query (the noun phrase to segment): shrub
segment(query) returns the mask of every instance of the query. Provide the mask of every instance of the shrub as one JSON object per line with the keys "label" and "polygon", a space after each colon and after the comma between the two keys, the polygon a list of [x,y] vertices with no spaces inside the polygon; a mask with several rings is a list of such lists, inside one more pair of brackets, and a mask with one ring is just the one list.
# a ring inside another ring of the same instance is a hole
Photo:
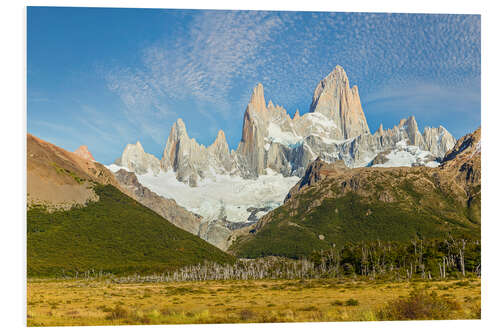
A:
{"label": "shrub", "polygon": [[250,320],[255,317],[255,315],[253,311],[246,309],[242,310],[241,310],[240,314],[240,318],[243,322],[244,321]]}
{"label": "shrub", "polygon": [[106,319],[110,320],[114,320],[126,318],[127,317],[129,313],[128,313],[127,309],[126,309],[120,305],[116,305],[115,308],[112,309],[110,313],[106,318]]}
{"label": "shrub", "polygon": [[390,302],[376,313],[378,320],[419,320],[442,319],[451,319],[452,312],[460,308],[458,303],[454,300],[446,298],[438,298],[435,292],[430,293],[420,289],[415,289],[410,292],[408,297],[401,299],[397,299]]}
{"label": "shrub", "polygon": [[347,300],[345,304],[345,305],[350,306],[357,306],[359,305],[359,301],[355,299],[354,299],[350,298],[352,299]]}
{"label": "shrub", "polygon": [[474,319],[481,319],[481,304],[482,303],[478,302],[474,304],[472,308],[472,313],[471,318]]}
{"label": "shrub", "polygon": [[468,281],[458,281],[459,282],[455,282],[453,285],[453,286],[458,287],[465,287],[470,285],[470,282]]}

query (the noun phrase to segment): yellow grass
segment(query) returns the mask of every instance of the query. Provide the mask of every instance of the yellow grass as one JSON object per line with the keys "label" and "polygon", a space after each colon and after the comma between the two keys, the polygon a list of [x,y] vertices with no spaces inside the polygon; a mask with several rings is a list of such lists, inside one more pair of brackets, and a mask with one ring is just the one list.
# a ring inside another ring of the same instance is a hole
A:
{"label": "yellow grass", "polygon": [[[97,281],[73,280],[29,280],[27,288],[28,302],[27,315],[28,326],[105,325],[142,324],[234,323],[239,322],[293,322],[316,321],[354,321],[377,320],[376,314],[388,301],[405,297],[414,286],[436,292],[439,297],[445,297],[457,301],[460,309],[453,311],[449,319],[471,319],[480,317],[480,279],[453,281],[391,283],[370,281],[301,280],[224,281],[123,284],[116,284],[108,280]],[[359,304],[350,306],[345,304],[350,299],[358,300]]]}

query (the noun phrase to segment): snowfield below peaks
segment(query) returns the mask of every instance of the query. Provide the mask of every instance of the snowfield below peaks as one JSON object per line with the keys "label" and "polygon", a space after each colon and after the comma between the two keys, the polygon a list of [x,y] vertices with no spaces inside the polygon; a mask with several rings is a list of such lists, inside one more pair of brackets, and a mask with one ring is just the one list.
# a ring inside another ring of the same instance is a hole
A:
{"label": "snowfield below peaks", "polygon": [[416,146],[409,145],[403,140],[396,144],[396,148],[392,150],[386,155],[387,161],[383,163],[374,165],[371,167],[410,167],[416,165],[423,165],[429,167],[437,167],[440,165],[438,161],[433,160],[433,156],[429,151],[425,151]]}
{"label": "snowfield below peaks", "polygon": [[[251,214],[248,208],[265,208],[269,210],[279,207],[290,190],[301,178],[295,177],[285,177],[267,168],[267,175],[262,175],[255,179],[244,179],[238,176],[216,175],[214,180],[206,178],[200,181],[197,187],[192,187],[177,180],[174,171],[162,172],[156,175],[151,172],[137,176],[140,183],[159,195],[173,199],[180,205],[194,213],[201,215],[207,220],[223,218],[233,222],[246,222]],[[115,172],[123,168],[114,164],[107,166],[111,171]],[[261,211],[255,214],[258,219],[267,212]]]}

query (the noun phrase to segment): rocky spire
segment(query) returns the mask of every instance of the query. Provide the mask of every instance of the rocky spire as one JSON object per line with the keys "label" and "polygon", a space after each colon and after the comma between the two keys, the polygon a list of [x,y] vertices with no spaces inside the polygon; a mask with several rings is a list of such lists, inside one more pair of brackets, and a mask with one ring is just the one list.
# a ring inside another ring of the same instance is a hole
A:
{"label": "rocky spire", "polygon": [[330,119],[334,121],[338,128],[337,139],[346,139],[358,136],[358,135],[370,133],[368,125],[363,111],[361,105],[358,89],[355,85],[351,90],[349,85],[349,81],[345,72],[341,66],[337,65],[333,71],[329,75],[319,82],[315,90],[310,108],[310,112],[318,112]]}
{"label": "rocky spire", "polygon": [[180,117],[172,126],[169,136],[167,140],[161,161],[161,166],[166,172],[173,167],[175,172],[175,166],[178,156],[180,148],[181,141],[189,141],[189,136],[188,136],[185,124]]}
{"label": "rocky spire", "polygon": [[250,100],[250,101],[247,107],[247,110],[259,112],[263,112],[267,110],[264,95],[264,89],[262,84],[258,82],[258,86],[254,87]]}
{"label": "rocky spire", "polygon": [[87,159],[85,160],[95,161],[94,157],[92,155],[88,149],[89,148],[85,145],[81,145],[74,153],[76,154],[82,158]]}
{"label": "rocky spire", "polygon": [[423,135],[424,149],[429,151],[437,156],[442,156],[455,145],[456,141],[452,135],[442,126],[437,127],[439,128],[433,128],[425,127]]}
{"label": "rocky spire", "polygon": [[[238,158],[240,159],[240,165],[246,165],[244,173],[248,176],[255,177],[263,173],[265,168],[264,151],[264,139],[267,132],[267,128],[270,117],[266,107],[263,86],[259,83],[254,89],[248,105],[245,112],[244,116],[242,132],[242,137],[237,149]],[[270,105],[274,105],[270,101]]]}
{"label": "rocky spire", "polygon": [[219,130],[217,136],[215,140],[209,148],[210,149],[216,149],[220,150],[221,149],[229,153],[229,148],[226,139],[225,134],[223,130]]}
{"label": "rocky spire", "polygon": [[220,130],[213,144],[207,147],[196,142],[195,138],[190,138],[187,132],[186,127],[182,119],[178,119],[172,128],[164,150],[161,162],[161,168],[166,171],[171,170],[177,173],[177,179],[187,183],[192,186],[196,186],[200,176],[205,177],[213,176],[212,170],[218,173],[227,173],[231,171],[233,166],[228,146],[224,132]]}
{"label": "rocky spire", "polygon": [[402,119],[400,122],[400,126],[399,127],[404,129],[406,132],[410,141],[411,146],[412,145],[419,146],[423,141],[422,135],[419,131],[418,125],[414,116],[410,116],[410,117],[406,119]]}
{"label": "rocky spire", "polygon": [[159,172],[160,166],[160,162],[154,155],[146,153],[143,148],[140,142],[138,140],[136,144],[128,144],[125,148],[121,156],[115,163],[126,168],[130,171],[135,172],[138,174],[143,174],[151,171],[156,174]]}
{"label": "rocky spire", "polygon": [[300,114],[298,109],[297,109],[293,117],[293,121],[294,119],[295,121],[299,119],[300,118]]}
{"label": "rocky spire", "polygon": [[381,135],[385,134],[384,133],[383,126],[382,122],[379,126],[378,130],[377,130],[376,134]]}

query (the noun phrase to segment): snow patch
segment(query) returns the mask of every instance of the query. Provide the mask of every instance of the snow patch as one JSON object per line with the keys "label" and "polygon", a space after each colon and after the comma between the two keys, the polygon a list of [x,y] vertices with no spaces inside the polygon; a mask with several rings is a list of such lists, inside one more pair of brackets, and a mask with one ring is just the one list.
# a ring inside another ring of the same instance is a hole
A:
{"label": "snow patch", "polygon": [[340,145],[352,142],[355,138],[352,138],[344,140],[340,140],[330,139],[322,137],[319,138],[325,143],[328,144],[335,144]]}
{"label": "snow patch", "polygon": [[104,166],[110,170],[110,171],[114,173],[120,170],[121,169],[123,169],[127,171],[128,172],[130,172],[128,168],[114,164],[110,164],[112,165],[106,165]]}
{"label": "snow patch", "polygon": [[330,119],[324,115],[323,114],[314,112],[315,113],[307,113],[303,116],[303,120],[304,119],[310,120],[313,124],[314,125],[324,129],[328,129],[337,128],[337,126],[334,121]]}
{"label": "snow patch", "polygon": [[295,146],[299,144],[303,141],[303,138],[299,136],[292,132],[287,131],[283,131],[279,126],[271,122],[268,128],[268,135],[267,139],[271,142],[275,142],[280,143],[287,146]]}
{"label": "snow patch", "polygon": [[202,216],[208,220],[217,219],[223,211],[228,221],[236,222],[246,222],[251,213],[246,210],[251,207],[258,208],[269,207],[273,209],[280,206],[289,191],[301,178],[295,177],[285,177],[270,169],[266,169],[267,175],[262,175],[256,179],[244,179],[239,176],[234,176],[215,174],[213,179],[206,178],[201,180],[196,188],[176,180],[176,174],[171,170],[167,172],[161,171],[157,176],[150,172],[146,174],[137,176],[140,183],[156,193],[165,197],[174,199],[180,205],[193,212]]}
{"label": "snow patch", "polygon": [[416,146],[408,145],[404,139],[396,143],[396,149],[391,150],[385,157],[389,160],[385,162],[386,163],[373,165],[373,167],[400,167],[404,166],[409,167],[413,166],[414,164],[423,165],[429,167],[436,167],[440,165],[436,160],[432,160],[424,162],[433,156],[429,151],[425,151]]}

